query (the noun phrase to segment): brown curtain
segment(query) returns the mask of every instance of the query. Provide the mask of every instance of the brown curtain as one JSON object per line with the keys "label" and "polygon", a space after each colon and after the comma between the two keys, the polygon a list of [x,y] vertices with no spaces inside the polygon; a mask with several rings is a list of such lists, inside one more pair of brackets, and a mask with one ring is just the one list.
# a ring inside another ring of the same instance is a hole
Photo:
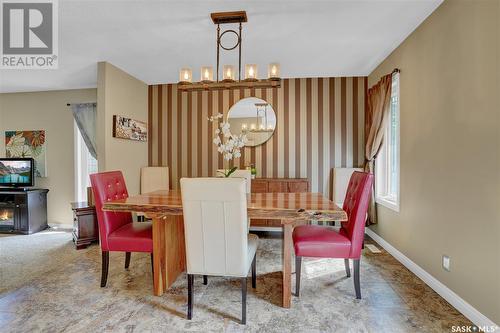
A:
{"label": "brown curtain", "polygon": [[[367,109],[365,119],[365,155],[366,161],[364,169],[368,172],[373,173],[375,159],[380,149],[389,117],[390,111],[390,104],[392,81],[392,74],[388,74],[381,78],[381,80],[371,88],[368,91]],[[377,218],[375,202],[375,192],[373,187],[368,213],[367,225],[373,224],[377,223]]]}

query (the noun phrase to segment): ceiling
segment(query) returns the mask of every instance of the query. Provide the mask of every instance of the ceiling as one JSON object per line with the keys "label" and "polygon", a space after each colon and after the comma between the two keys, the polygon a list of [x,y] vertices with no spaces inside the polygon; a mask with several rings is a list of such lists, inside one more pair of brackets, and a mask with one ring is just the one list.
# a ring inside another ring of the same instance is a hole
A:
{"label": "ceiling", "polygon": [[[442,0],[383,0],[305,1],[171,1],[131,0],[83,1],[59,0],[59,70],[0,70],[0,92],[37,91],[96,87],[97,75],[97,61],[107,61],[149,84],[177,82],[179,67],[192,67],[194,80],[199,80],[199,68],[203,65],[215,65],[216,53],[215,28],[208,14],[217,11],[247,10],[248,22],[243,25],[242,62],[259,64],[259,78],[267,76],[267,63],[280,62],[282,77],[366,76],[386,57],[429,15],[439,6]],[[223,54],[221,65],[225,63],[237,65],[237,52]]]}

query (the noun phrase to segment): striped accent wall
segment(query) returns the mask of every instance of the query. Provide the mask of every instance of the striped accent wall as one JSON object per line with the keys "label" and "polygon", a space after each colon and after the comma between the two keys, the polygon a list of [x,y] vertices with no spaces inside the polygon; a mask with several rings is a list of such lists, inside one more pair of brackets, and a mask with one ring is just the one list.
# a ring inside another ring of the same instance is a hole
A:
{"label": "striped accent wall", "polygon": [[322,192],[326,195],[331,196],[330,180],[332,167],[356,167],[364,164],[364,120],[367,84],[367,77],[340,77],[336,78],[316,78],[282,79],[281,88],[226,90],[216,91],[182,92],[177,89],[177,84],[166,84],[149,86],[149,166],[169,166],[170,170],[171,188],[178,188],[180,177],[214,176],[216,169],[223,168],[223,162],[212,141],[214,131],[217,125],[209,122],[206,117],[222,112],[226,116],[230,106],[245,97],[254,96],[269,101],[277,115],[277,125],[274,135],[264,145],[243,149],[241,158],[233,162],[242,168],[252,163],[256,165],[258,177],[274,177],[309,178],[312,192]]}

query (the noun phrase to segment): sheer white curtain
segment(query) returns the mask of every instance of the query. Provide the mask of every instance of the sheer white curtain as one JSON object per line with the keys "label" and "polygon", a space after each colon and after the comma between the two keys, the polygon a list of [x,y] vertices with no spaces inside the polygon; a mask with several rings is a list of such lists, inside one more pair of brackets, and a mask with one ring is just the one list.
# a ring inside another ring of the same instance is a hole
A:
{"label": "sheer white curtain", "polygon": [[71,108],[74,118],[79,129],[83,139],[91,155],[97,160],[96,145],[96,125],[97,107],[96,103],[82,103],[80,104],[72,104]]}

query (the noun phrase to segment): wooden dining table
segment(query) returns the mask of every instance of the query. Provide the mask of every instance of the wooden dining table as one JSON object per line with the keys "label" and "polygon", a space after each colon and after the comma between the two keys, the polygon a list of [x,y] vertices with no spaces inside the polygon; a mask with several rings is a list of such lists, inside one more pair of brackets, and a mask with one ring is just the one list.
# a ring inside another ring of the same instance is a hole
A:
{"label": "wooden dining table", "polygon": [[[154,295],[160,296],[172,285],[180,274],[185,271],[186,265],[182,200],[180,191],[176,190],[158,191],[107,202],[103,206],[103,210],[121,212],[137,212],[144,213],[152,220],[154,283]],[[247,195],[247,201],[248,217],[252,219],[272,219],[281,221],[283,238],[282,263],[282,305],[286,308],[291,307],[291,267],[293,242],[292,237],[293,228],[298,225],[307,223],[312,220],[321,221],[347,221],[347,214],[333,202],[319,193],[304,192],[306,193],[252,193]]]}

